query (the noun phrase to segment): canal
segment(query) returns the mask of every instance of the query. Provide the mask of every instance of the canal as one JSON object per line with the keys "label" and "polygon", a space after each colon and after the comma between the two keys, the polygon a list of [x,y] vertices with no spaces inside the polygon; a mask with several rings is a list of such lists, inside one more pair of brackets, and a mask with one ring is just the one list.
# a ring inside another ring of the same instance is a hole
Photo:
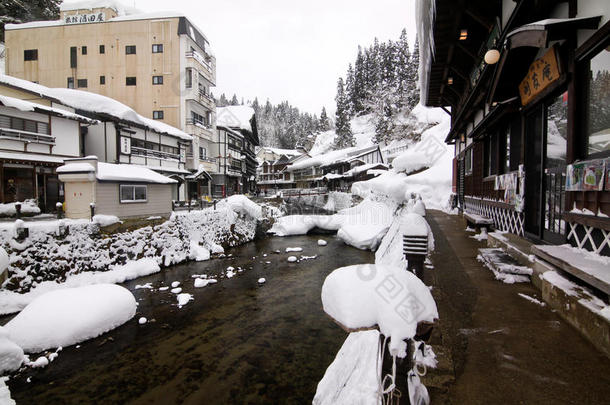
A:
{"label": "canal", "polygon": [[[102,336],[75,346],[64,348],[57,359],[44,369],[28,369],[7,381],[13,396],[18,404],[145,403],[225,404],[232,403],[311,403],[316,387],[347,335],[323,313],[320,292],[325,277],[336,267],[375,261],[372,253],[351,248],[331,235],[307,235],[287,238],[267,237],[226,251],[227,257],[203,262],[193,262],[168,268],[157,274],[123,284],[133,292],[139,304],[136,317],[124,325]],[[174,281],[179,281],[184,292],[192,294],[194,299],[179,309],[175,294],[158,288],[171,286]],[[217,278],[218,283],[195,289],[192,276],[197,274]],[[286,261],[289,255],[318,257],[294,263]],[[285,253],[286,247],[302,247],[301,253]],[[227,267],[234,267],[235,276],[227,278]],[[328,246],[317,246],[318,239],[328,240]],[[138,318],[144,316],[150,321],[139,326]],[[149,282],[154,289],[135,289]],[[267,282],[260,286],[257,280],[263,276]]]}

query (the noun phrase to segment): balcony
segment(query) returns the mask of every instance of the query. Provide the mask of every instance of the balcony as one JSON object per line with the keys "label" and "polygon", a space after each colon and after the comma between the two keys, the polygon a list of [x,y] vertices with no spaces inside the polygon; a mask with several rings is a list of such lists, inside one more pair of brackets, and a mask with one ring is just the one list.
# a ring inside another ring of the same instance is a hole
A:
{"label": "balcony", "polygon": [[187,66],[195,69],[199,72],[214,86],[216,85],[215,78],[215,69],[212,58],[209,58],[209,63],[206,58],[199,53],[195,51],[189,51],[185,53],[187,61]]}
{"label": "balcony", "polygon": [[20,130],[16,130],[7,128],[0,128],[0,139],[12,140],[19,141],[26,143],[36,143],[50,145],[55,145],[55,137],[50,135]]}
{"label": "balcony", "polygon": [[193,87],[187,87],[186,92],[186,99],[195,101],[210,110],[215,110],[216,106],[215,101],[212,97],[200,89]]}
{"label": "balcony", "polygon": [[186,120],[187,127],[186,128],[186,132],[192,135],[198,136],[210,141],[214,138],[214,128],[211,126],[203,122],[190,118]]}
{"label": "balcony", "polygon": [[180,161],[180,155],[171,153],[154,150],[136,147],[132,146],[131,151],[132,155],[158,159],[167,160]]}

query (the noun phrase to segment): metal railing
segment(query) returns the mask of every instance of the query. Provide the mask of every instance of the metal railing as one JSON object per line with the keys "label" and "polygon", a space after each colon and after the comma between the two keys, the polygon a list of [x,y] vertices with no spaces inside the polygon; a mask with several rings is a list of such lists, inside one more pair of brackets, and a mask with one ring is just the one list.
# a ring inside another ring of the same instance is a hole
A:
{"label": "metal railing", "polygon": [[187,58],[191,58],[195,60],[201,65],[210,73],[212,73],[212,69],[210,65],[205,59],[202,55],[195,51],[187,51],[185,55]]}
{"label": "metal railing", "polygon": [[160,151],[142,148],[132,146],[131,151],[133,155],[140,156],[150,157],[167,160],[175,160],[180,161],[180,155],[167,152]]}
{"label": "metal railing", "polygon": [[55,144],[55,137],[48,135],[31,132],[27,131],[17,130],[5,128],[0,128],[0,139],[16,140],[19,141],[31,143],[37,143],[53,145]]}

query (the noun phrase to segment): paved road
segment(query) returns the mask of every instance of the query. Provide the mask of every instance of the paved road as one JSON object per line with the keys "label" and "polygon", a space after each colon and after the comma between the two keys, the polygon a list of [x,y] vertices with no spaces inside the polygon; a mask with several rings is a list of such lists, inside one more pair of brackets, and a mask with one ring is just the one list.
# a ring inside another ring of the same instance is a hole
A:
{"label": "paved road", "polygon": [[441,361],[440,369],[426,377],[433,403],[470,404],[600,404],[610,402],[610,360],[598,351],[575,330],[550,309],[527,301],[517,294],[522,293],[540,299],[539,291],[531,284],[507,285],[495,280],[491,272],[476,261],[477,249],[485,246],[485,242],[478,242],[465,231],[465,224],[460,216],[450,216],[437,211],[428,211],[427,218],[435,237],[436,249],[431,258],[436,268],[426,275],[428,283],[434,286],[433,293],[439,307],[441,323],[432,341]]}

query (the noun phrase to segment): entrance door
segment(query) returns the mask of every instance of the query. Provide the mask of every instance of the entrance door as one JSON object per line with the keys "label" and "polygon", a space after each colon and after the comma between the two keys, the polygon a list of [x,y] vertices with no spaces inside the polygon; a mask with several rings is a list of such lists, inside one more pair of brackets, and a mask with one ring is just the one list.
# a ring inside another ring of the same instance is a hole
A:
{"label": "entrance door", "polygon": [[565,208],[565,175],[567,140],[567,99],[563,94],[544,105],[537,106],[526,117],[526,143],[525,168],[526,172],[525,199],[525,232],[529,237],[557,244],[565,242],[565,222],[562,218],[562,214]]}

